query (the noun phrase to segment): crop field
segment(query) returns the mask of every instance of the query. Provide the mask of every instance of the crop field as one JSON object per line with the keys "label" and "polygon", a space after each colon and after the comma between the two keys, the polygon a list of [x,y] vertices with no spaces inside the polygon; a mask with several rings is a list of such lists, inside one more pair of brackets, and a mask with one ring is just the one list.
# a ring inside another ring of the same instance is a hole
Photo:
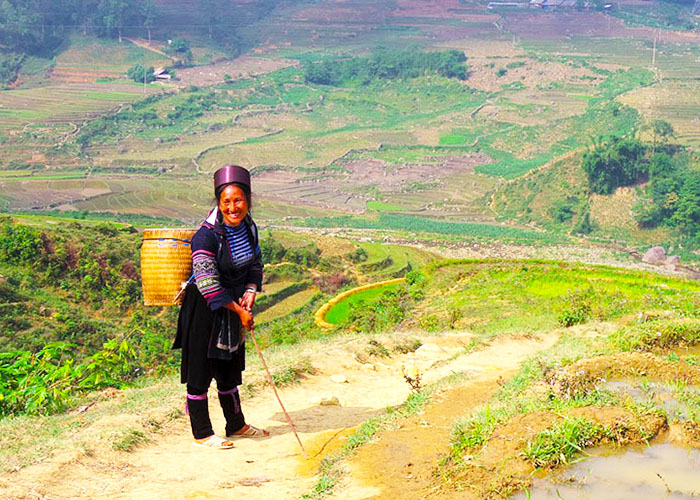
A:
{"label": "crop field", "polygon": [[[135,101],[144,97],[144,90],[141,86],[125,83],[121,84],[105,83],[90,83],[88,84],[64,84],[34,89],[9,90],[0,93],[0,133],[6,133],[10,130],[20,129],[32,123],[40,124],[82,121],[87,118],[97,116],[117,107],[122,103]],[[151,93],[155,90],[148,87],[145,92]]]}
{"label": "crop field", "polygon": [[326,315],[325,320],[330,323],[336,325],[341,325],[348,321],[352,308],[357,306],[364,301],[375,299],[379,297],[384,293],[395,289],[400,285],[391,283],[390,285],[381,286],[358,292],[352,295],[333,306]]}
{"label": "crop field", "polygon": [[124,39],[120,44],[117,40],[101,39],[74,34],[70,39],[66,48],[57,55],[51,79],[65,81],[83,81],[78,78],[93,78],[86,81],[92,81],[101,77],[123,77],[131,66],[136,63],[148,66],[166,66],[171,63],[170,59],[154,52],[139,47]]}
{"label": "crop field", "polygon": [[261,325],[279,318],[286,316],[310,303],[319,290],[312,288],[308,288],[286,298],[258,314],[256,314],[256,323]]}
{"label": "crop field", "polygon": [[[657,275],[600,267],[583,268],[579,266],[544,262],[476,262],[466,261],[462,264],[458,262],[436,269],[431,279],[431,284],[425,295],[426,299],[422,306],[427,314],[433,315],[438,324],[445,324],[450,321],[450,310],[460,310],[460,317],[455,320],[454,328],[467,325],[475,331],[532,331],[555,328],[559,317],[568,306],[575,307],[576,295],[596,297],[595,306],[586,313],[592,318],[617,318],[637,311],[673,308],[680,314],[691,311],[700,291],[698,282],[668,278]],[[451,289],[447,296],[438,291]]]}
{"label": "crop field", "polygon": [[396,245],[386,245],[381,243],[361,242],[354,243],[367,253],[367,259],[358,265],[359,270],[364,274],[366,282],[377,281],[378,277],[386,278],[389,277],[403,277],[408,271],[422,267],[434,259],[434,256],[429,253],[410,247],[403,247]]}
{"label": "crop field", "polygon": [[657,85],[640,89],[621,96],[618,100],[622,103],[637,109],[646,117],[650,119],[663,119],[672,124],[675,130],[677,140],[682,144],[700,148],[700,97],[697,91],[697,85],[691,81],[679,82],[667,80]]}
{"label": "crop field", "polygon": [[[315,223],[320,217],[378,213],[420,216],[449,223],[474,222],[492,224],[501,217],[514,217],[525,223],[546,221],[550,207],[544,196],[537,196],[538,205],[497,212],[502,205],[490,203],[494,190],[512,198],[516,189],[500,187],[591,143],[593,137],[628,134],[656,117],[667,120],[675,127],[679,143],[698,147],[697,121],[700,110],[694,86],[700,76],[698,35],[626,25],[619,19],[590,11],[537,12],[530,10],[488,11],[484,3],[451,1],[438,4],[401,0],[392,5],[361,0],[340,3],[282,4],[249,24],[241,23],[240,36],[249,50],[236,60],[182,69],[182,81],[164,87],[148,86],[146,100],[139,84],[95,82],[8,91],[0,94],[0,132],[5,133],[6,167],[20,167],[27,177],[5,172],[0,177],[12,194],[2,195],[6,207],[38,207],[33,191],[41,192],[41,177],[84,168],[116,188],[95,197],[55,185],[60,192],[45,204],[70,209],[164,215],[164,207],[176,203],[171,213],[185,222],[199,218],[210,173],[232,161],[255,171],[257,216],[272,223],[290,217]],[[377,79],[364,84],[322,85],[305,80],[305,65],[336,56],[364,56],[378,47],[465,51],[468,74],[466,81],[429,75],[408,79]],[[129,42],[99,41],[75,34],[56,60],[54,74],[67,70],[123,73],[132,63],[160,64],[168,59]],[[197,64],[215,61],[221,54],[199,34],[192,37]],[[182,18],[192,5],[177,13],[166,6],[165,18]],[[127,183],[122,176],[135,174],[155,181]],[[400,230],[416,229],[415,219],[400,219],[407,224]],[[59,171],[40,172],[42,165]],[[573,166],[568,177],[580,175]]]}

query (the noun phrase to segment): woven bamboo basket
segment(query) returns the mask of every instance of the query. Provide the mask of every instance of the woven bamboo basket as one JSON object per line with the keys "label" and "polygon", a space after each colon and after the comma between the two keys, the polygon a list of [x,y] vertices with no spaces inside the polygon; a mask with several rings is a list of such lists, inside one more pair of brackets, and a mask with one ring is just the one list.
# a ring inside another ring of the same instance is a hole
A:
{"label": "woven bamboo basket", "polygon": [[164,229],[157,229],[145,230],[143,234],[143,242],[141,250],[141,268],[144,303],[148,306],[166,306],[179,304],[181,300],[183,285],[190,277],[192,272],[191,251],[191,240],[196,231],[191,229]]}

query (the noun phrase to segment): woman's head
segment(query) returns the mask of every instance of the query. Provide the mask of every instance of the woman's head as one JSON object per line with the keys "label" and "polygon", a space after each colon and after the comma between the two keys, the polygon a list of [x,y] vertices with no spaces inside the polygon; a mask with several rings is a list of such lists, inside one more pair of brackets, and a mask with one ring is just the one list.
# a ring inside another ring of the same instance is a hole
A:
{"label": "woman's head", "polygon": [[250,210],[251,206],[251,192],[250,173],[245,168],[235,165],[228,165],[217,170],[214,175],[215,197],[216,195],[217,204],[226,224],[233,225],[237,225],[243,220]]}
{"label": "woman's head", "polygon": [[217,205],[225,224],[232,226],[238,226],[245,218],[248,214],[250,209],[250,192],[243,189],[245,187],[238,183],[231,183],[222,186],[216,190],[217,200]]}

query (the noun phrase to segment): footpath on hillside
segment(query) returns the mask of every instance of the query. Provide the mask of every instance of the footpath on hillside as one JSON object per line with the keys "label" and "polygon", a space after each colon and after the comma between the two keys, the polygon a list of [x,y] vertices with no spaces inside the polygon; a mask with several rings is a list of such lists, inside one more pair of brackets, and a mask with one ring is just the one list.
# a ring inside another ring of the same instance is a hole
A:
{"label": "footpath on hillside", "polygon": [[[237,440],[235,450],[215,451],[192,447],[188,420],[181,415],[150,435],[148,441],[129,452],[114,450],[100,439],[104,429],[120,417],[103,418],[75,430],[75,442],[82,445],[62,449],[40,463],[0,476],[0,498],[25,499],[75,499],[230,498],[238,495],[250,499],[295,499],[312,490],[317,481],[320,460],[337,452],[357,426],[373,416],[383,414],[387,407],[402,404],[410,394],[410,387],[402,377],[401,366],[412,360],[422,367],[424,384],[429,384],[455,373],[465,373],[465,382],[437,392],[432,403],[418,417],[408,420],[400,429],[384,431],[347,461],[352,472],[339,479],[331,498],[416,498],[416,492],[429,496],[432,473],[441,455],[447,452],[452,422],[488,399],[504,380],[515,372],[526,358],[554,344],[559,335],[496,338],[484,347],[467,354],[474,337],[466,332],[451,332],[437,336],[419,335],[424,345],[415,352],[378,358],[367,354],[367,338],[339,338],[333,343],[314,343],[300,349],[295,355],[310,360],[316,372],[295,385],[281,389],[280,394],[295,423],[310,458],[304,459],[269,386],[258,390],[254,396],[243,399],[247,421],[270,429],[272,437],[260,440]],[[224,425],[214,391],[210,391],[210,408],[215,429],[221,431]],[[262,377],[254,367],[245,374],[248,378]],[[170,388],[169,401],[180,400]],[[148,413],[148,408],[135,408],[134,413]]]}

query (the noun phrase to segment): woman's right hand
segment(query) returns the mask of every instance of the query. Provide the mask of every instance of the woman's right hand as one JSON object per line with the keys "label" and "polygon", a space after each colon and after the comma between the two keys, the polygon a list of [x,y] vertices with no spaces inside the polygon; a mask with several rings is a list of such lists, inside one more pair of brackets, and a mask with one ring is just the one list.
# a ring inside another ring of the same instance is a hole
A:
{"label": "woman's right hand", "polygon": [[254,326],[254,318],[253,314],[249,311],[239,306],[237,312],[241,321],[242,326],[248,331],[252,330]]}

